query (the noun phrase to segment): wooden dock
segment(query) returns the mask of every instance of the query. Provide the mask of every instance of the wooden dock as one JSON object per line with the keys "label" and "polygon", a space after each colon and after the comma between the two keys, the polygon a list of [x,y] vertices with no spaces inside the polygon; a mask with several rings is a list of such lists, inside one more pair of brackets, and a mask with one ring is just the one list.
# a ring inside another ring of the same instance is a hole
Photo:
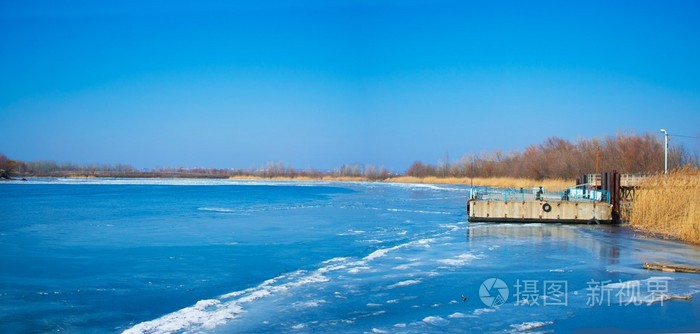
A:
{"label": "wooden dock", "polygon": [[700,267],[694,266],[673,264],[663,263],[643,263],[643,269],[664,271],[665,272],[673,272],[694,273],[700,273]]}

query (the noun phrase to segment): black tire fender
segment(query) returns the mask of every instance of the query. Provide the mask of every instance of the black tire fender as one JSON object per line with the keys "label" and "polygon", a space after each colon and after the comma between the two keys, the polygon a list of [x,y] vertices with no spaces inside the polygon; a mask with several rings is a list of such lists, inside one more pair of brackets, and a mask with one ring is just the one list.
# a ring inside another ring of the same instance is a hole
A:
{"label": "black tire fender", "polygon": [[542,207],[543,211],[546,212],[550,212],[551,210],[551,205],[548,203],[544,203]]}

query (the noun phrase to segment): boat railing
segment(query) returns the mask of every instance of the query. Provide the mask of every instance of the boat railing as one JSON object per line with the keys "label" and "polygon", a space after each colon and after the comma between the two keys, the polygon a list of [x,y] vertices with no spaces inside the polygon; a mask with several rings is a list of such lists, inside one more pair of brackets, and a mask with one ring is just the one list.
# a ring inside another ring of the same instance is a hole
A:
{"label": "boat railing", "polygon": [[525,188],[521,188],[517,189],[513,188],[474,187],[470,188],[470,199],[479,200],[506,201],[532,201],[536,200],[551,201],[594,201],[610,203],[610,191],[593,189],[593,187],[584,184],[569,188],[563,191],[554,192],[548,191],[543,187]]}

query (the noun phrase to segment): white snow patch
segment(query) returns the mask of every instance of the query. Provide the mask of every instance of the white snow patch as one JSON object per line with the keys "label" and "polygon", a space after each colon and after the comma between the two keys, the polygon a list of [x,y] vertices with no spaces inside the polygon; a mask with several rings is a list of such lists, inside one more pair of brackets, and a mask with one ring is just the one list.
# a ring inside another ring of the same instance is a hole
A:
{"label": "white snow patch", "polygon": [[296,308],[309,308],[318,307],[322,304],[326,303],[326,301],[322,299],[318,299],[320,300],[313,300],[293,303],[292,306]]}
{"label": "white snow patch", "polygon": [[459,255],[450,259],[441,259],[436,261],[438,262],[446,265],[453,266],[463,266],[472,262],[473,260],[482,258],[482,256],[468,253],[464,253],[464,254]]}
{"label": "white snow patch", "polygon": [[318,269],[318,272],[321,273],[325,273],[339,270],[348,268],[347,267],[347,265],[343,264],[337,264],[335,265],[331,265]]}
{"label": "white snow patch", "polygon": [[306,325],[301,323],[299,324],[294,325],[293,324],[292,329],[297,330],[301,330],[307,327],[306,326]]}
{"label": "white snow patch", "polygon": [[394,267],[391,269],[398,270],[406,270],[410,268],[411,266],[411,264],[403,264]]}
{"label": "white snow patch", "polygon": [[515,330],[513,331],[520,332],[529,331],[535,329],[547,326],[553,324],[553,322],[551,321],[546,321],[542,322],[538,321],[534,321],[530,322],[524,322],[520,324],[514,324],[509,326]]}
{"label": "white snow patch", "polygon": [[201,207],[197,209],[200,211],[207,211],[223,213],[230,213],[235,212],[235,210],[227,208],[213,207]]}
{"label": "white snow patch", "polygon": [[187,330],[193,326],[196,326],[206,330],[210,330],[228,321],[236,318],[239,314],[243,313],[243,309],[238,305],[231,303],[222,304],[219,300],[209,299],[211,300],[200,300],[194,306],[188,307],[161,317],[157,319],[140,323],[122,333],[127,334],[150,333],[169,333]]}
{"label": "white snow patch", "polygon": [[427,239],[422,239],[410,242],[387,248],[378,249],[363,258],[362,260],[367,261],[372,261],[385,256],[390,252],[399,249],[406,247],[414,246],[419,245],[429,249],[431,243],[437,241],[433,238],[425,238]]}
{"label": "white snow patch", "polygon": [[379,249],[375,251],[363,258],[363,260],[368,261],[372,261],[378,258],[380,258],[386,256],[386,254],[392,250],[398,249],[399,247],[400,246],[395,246],[395,247]]}
{"label": "white snow patch", "polygon": [[399,287],[408,286],[418,284],[422,282],[421,280],[405,280],[391,285],[386,288],[391,289],[393,289]]}
{"label": "white snow patch", "polygon": [[254,291],[247,296],[239,299],[239,302],[246,303],[248,303],[261,298],[271,295],[270,291],[266,289],[262,290]]}
{"label": "white snow patch", "polygon": [[437,316],[429,316],[427,317],[426,317],[422,320],[423,322],[434,326],[438,326],[441,327],[446,326],[449,324],[449,320],[447,320],[441,317]]}
{"label": "white snow patch", "polygon": [[454,232],[460,230],[460,227],[456,225],[452,224],[440,224],[439,227],[449,229]]}
{"label": "white snow patch", "polygon": [[349,257],[336,257],[322,262],[322,264],[328,264],[338,262],[344,262],[350,259]]}
{"label": "white snow patch", "polygon": [[367,266],[356,266],[358,267],[354,267],[347,270],[348,273],[352,274],[356,274],[362,271],[368,270],[372,268],[369,267]]}
{"label": "white snow patch", "polygon": [[485,313],[491,313],[496,311],[496,309],[492,308],[480,308],[482,309],[478,309],[474,310],[472,314],[476,316],[478,316]]}
{"label": "white snow patch", "polygon": [[[242,304],[251,303],[257,300],[295,288],[310,284],[326,282],[331,279],[321,274],[328,271],[341,269],[334,266],[329,266],[310,273],[302,270],[269,279],[255,287],[222,295],[217,299],[200,300],[193,306],[187,307],[153,320],[140,323],[124,331],[125,334],[132,334],[145,333],[154,334],[180,332],[207,332],[236,318],[245,311]],[[327,301],[321,300],[315,300],[296,306],[315,307]],[[283,279],[289,281],[280,284]]]}

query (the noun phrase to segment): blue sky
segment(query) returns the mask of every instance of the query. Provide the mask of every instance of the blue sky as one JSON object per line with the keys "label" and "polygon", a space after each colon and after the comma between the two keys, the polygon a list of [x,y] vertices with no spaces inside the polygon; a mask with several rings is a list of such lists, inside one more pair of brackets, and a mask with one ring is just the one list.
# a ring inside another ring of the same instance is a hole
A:
{"label": "blue sky", "polygon": [[[250,2],[198,1],[2,1],[0,9],[0,152],[19,160],[51,160],[84,163],[127,163],[143,169],[162,166],[249,168],[277,160],[298,168],[333,168],[345,163],[368,163],[403,172],[414,160],[434,163],[448,153],[453,161],[465,154],[496,150],[519,150],[553,135],[573,140],[626,132],[642,133],[667,128],[671,134],[700,136],[700,1],[254,1]],[[700,140],[679,137],[671,139],[697,152]]]}

